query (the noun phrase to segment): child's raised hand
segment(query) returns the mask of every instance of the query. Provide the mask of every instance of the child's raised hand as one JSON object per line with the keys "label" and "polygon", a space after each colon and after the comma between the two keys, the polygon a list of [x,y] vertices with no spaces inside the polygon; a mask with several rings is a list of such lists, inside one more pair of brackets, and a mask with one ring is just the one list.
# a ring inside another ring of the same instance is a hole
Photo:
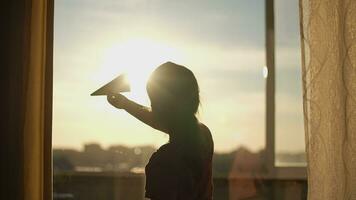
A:
{"label": "child's raised hand", "polygon": [[107,99],[110,104],[115,107],[119,109],[125,109],[125,105],[126,106],[128,101],[129,101],[124,95],[120,94],[109,94],[111,95],[107,95]]}

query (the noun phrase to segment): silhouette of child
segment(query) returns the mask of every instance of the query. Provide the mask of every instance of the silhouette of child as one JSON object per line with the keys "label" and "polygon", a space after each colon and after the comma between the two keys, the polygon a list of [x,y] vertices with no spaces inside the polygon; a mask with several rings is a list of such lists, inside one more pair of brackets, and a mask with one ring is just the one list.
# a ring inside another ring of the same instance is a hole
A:
{"label": "silhouette of child", "polygon": [[212,157],[214,149],[212,137],[208,128],[203,124],[198,121],[195,115],[198,109],[200,103],[199,98],[199,89],[197,81],[192,71],[183,66],[170,62],[166,62],[158,67],[151,75],[146,87],[151,103],[151,108],[147,108],[132,101],[120,94],[110,95],[107,98],[110,104],[117,108],[126,110],[127,112],[148,125],[169,135],[169,142],[158,149],[151,157],[145,169],[146,177],[145,196],[153,200],[212,200]]}

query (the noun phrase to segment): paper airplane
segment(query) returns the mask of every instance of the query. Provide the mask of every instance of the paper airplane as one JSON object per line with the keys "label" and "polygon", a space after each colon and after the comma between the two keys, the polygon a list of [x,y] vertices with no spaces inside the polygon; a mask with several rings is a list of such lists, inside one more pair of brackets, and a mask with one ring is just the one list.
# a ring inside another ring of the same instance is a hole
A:
{"label": "paper airplane", "polygon": [[105,95],[113,94],[117,94],[123,92],[129,92],[130,90],[130,86],[128,81],[126,75],[122,74],[120,75],[114,79],[97,90],[90,95],[93,96]]}

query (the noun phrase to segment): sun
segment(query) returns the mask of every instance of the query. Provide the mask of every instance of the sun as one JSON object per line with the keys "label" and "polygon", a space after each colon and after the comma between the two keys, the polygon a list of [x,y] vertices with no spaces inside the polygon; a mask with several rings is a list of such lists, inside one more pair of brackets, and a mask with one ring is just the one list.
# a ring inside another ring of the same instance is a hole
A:
{"label": "sun", "polygon": [[122,73],[126,74],[131,87],[131,92],[127,94],[128,97],[143,104],[148,104],[148,98],[146,92],[146,84],[149,76],[156,67],[161,64],[168,61],[177,62],[183,62],[183,55],[181,51],[168,45],[158,41],[142,38],[133,38],[125,41],[115,43],[110,47],[107,50],[104,56],[103,63],[101,70],[105,70],[105,77],[114,77]]}

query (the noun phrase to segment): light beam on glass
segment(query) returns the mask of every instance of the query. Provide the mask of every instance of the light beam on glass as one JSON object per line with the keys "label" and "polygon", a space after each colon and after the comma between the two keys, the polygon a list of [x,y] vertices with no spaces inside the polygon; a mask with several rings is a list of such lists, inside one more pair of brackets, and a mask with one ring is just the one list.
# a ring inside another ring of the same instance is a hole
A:
{"label": "light beam on glass", "polygon": [[266,78],[268,77],[268,70],[267,66],[264,66],[262,70],[263,77]]}

